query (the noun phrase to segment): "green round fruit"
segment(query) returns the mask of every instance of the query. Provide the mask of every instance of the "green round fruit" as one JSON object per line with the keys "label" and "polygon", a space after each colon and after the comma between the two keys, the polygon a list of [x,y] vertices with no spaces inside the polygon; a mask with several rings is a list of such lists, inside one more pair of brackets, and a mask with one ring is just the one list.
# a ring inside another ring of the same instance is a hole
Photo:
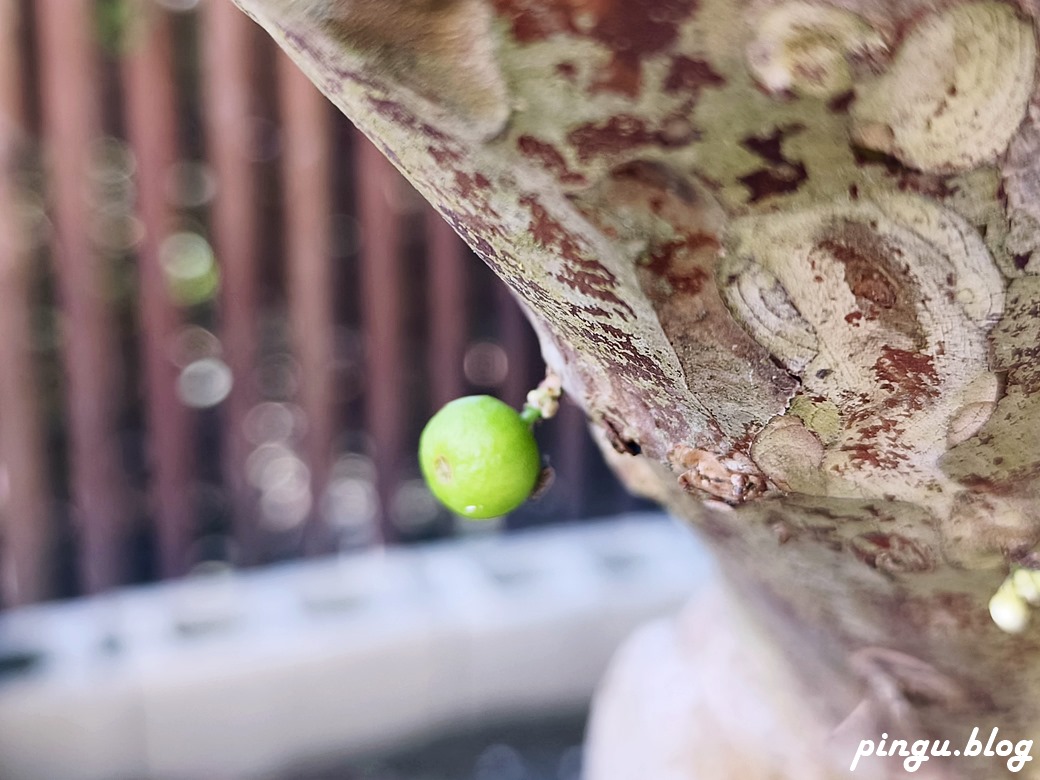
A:
{"label": "green round fruit", "polygon": [[420,437],[419,460],[424,477],[434,495],[448,508],[468,518],[484,519],[503,515],[519,507],[531,494],[541,470],[541,460],[536,442],[530,428],[513,408],[495,398],[484,395],[463,397],[447,404],[429,420]]}

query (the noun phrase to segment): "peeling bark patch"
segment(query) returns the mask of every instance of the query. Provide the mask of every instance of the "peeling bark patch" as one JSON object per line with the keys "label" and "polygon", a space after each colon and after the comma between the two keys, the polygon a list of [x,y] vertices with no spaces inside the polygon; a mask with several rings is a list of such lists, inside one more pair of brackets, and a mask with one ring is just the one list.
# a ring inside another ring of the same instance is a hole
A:
{"label": "peeling bark patch", "polygon": [[988,613],[977,604],[967,593],[939,592],[922,596],[910,596],[903,601],[900,612],[914,629],[928,631],[937,631],[949,636],[964,635],[974,636],[989,629],[992,623]]}
{"label": "peeling bark patch", "polygon": [[620,94],[630,98],[636,98],[641,90],[642,82],[640,64],[638,60],[634,60],[626,54],[615,52],[607,66],[589,86],[589,92],[594,94],[606,92]]}
{"label": "peeling bark patch", "polygon": [[439,212],[479,256],[500,275],[506,275],[507,271],[496,266],[497,254],[489,241],[502,237],[500,217],[489,201],[488,192],[491,188],[491,182],[481,173],[471,174],[453,169],[453,201],[467,204],[472,211],[464,212],[441,207]]}
{"label": "peeling bark patch", "polygon": [[870,466],[877,469],[895,470],[908,461],[908,456],[889,447],[873,442],[862,442],[841,446],[841,451],[849,454],[850,463]]}
{"label": "peeling bark patch", "polygon": [[444,218],[473,250],[495,273],[504,278],[511,279],[513,275],[501,264],[499,254],[488,241],[487,236],[497,235],[498,231],[482,216],[473,214],[466,214],[453,210],[444,208],[439,211]]}
{"label": "peeling bark patch", "polygon": [[960,187],[949,185],[948,175],[917,171],[906,166],[896,158],[890,155],[853,145],[851,149],[856,167],[878,166],[883,167],[886,175],[894,177],[897,189],[902,192],[911,192],[931,198],[944,200],[958,193]]}
{"label": "peeling bark patch", "polygon": [[783,142],[789,136],[804,131],[804,125],[797,123],[777,128],[770,135],[760,136],[750,136],[745,138],[740,142],[741,146],[769,162],[778,165],[792,165],[795,161],[790,160],[783,154],[782,147]]}
{"label": "peeling bark patch", "polygon": [[439,167],[446,168],[457,163],[462,159],[461,153],[443,146],[436,146],[430,145],[426,149]]}
{"label": "peeling bark patch", "polygon": [[911,410],[923,410],[925,402],[938,396],[938,376],[933,364],[933,357],[926,354],[899,349],[886,345],[881,348],[882,354],[874,364],[874,371],[881,388],[899,395]]}
{"label": "peeling bark patch", "polygon": [[600,345],[616,352],[620,360],[612,365],[621,374],[648,384],[652,383],[661,386],[667,381],[658,363],[638,350],[630,333],[611,325],[600,325],[593,331],[585,332],[584,339]]}
{"label": "peeling bark patch", "polygon": [[704,60],[691,58],[680,55],[672,58],[670,69],[663,82],[663,88],[666,93],[674,93],[679,92],[688,93],[696,98],[704,87],[720,87],[726,84],[726,80],[712,68],[710,64]]}
{"label": "peeling bark patch", "polygon": [[494,4],[498,16],[508,17],[513,37],[520,43],[529,44],[543,40],[553,35],[570,31],[566,9],[560,6],[539,3],[532,0],[500,0]]}
{"label": "peeling bark patch", "polygon": [[898,174],[910,170],[894,156],[858,145],[852,144],[850,148],[853,156],[853,161],[857,167],[865,167],[873,165],[883,166],[888,174]]}
{"label": "peeling bark patch", "polygon": [[651,128],[644,119],[633,115],[622,114],[611,117],[604,122],[582,124],[568,134],[567,140],[574,148],[580,161],[586,163],[598,157],[608,156],[645,146],[654,145],[671,148],[684,146],[699,138],[699,133],[682,117],[667,118],[662,128]]}
{"label": "peeling bark patch", "polygon": [[[478,215],[468,215],[445,209],[440,212],[486,264],[513,289],[529,308],[538,312],[565,343],[593,349],[604,362],[617,397],[624,399],[632,386],[666,388],[671,384],[657,360],[640,349],[631,333],[601,321],[616,314],[593,305],[576,306],[567,302],[533,279],[520,273],[514,258],[497,252],[483,236],[488,234],[480,226],[483,218]],[[684,429],[680,421],[663,409],[663,414],[654,420],[654,427],[670,431]],[[642,444],[617,435],[629,452],[642,451]]]}
{"label": "peeling bark patch", "polygon": [[844,265],[846,281],[850,289],[857,298],[866,300],[882,308],[889,309],[895,305],[897,298],[897,288],[894,280],[885,273],[879,262],[862,254],[857,246],[837,239],[828,239],[820,242],[819,246],[840,261]]}
{"label": "peeling bark patch", "polygon": [[557,74],[566,79],[572,81],[576,78],[578,71],[577,66],[572,62],[560,62],[555,67]]}
{"label": "peeling bark patch", "polygon": [[[906,334],[916,341],[920,340],[920,329],[914,302],[918,295],[917,286],[901,267],[902,251],[863,223],[850,220],[840,220],[830,227],[817,245],[842,265],[847,286],[856,298],[862,317],[868,320],[878,320],[890,328]],[[845,316],[848,322],[853,314]]]}
{"label": "peeling bark patch", "polygon": [[808,177],[805,165],[800,162],[794,165],[786,165],[773,169],[763,168],[741,177],[738,180],[749,189],[749,202],[754,203],[772,196],[795,192]]}
{"label": "peeling bark patch", "polygon": [[1005,314],[994,333],[997,360],[1001,368],[1009,371],[1009,383],[1021,387],[1026,398],[1040,392],[1040,324],[1040,284],[1033,278],[1015,282],[1009,292]]}
{"label": "peeling bark patch", "polygon": [[373,110],[386,119],[403,127],[413,129],[418,125],[419,121],[413,113],[399,102],[391,100],[381,99],[370,96],[368,96],[368,101]]}
{"label": "peeling bark patch", "polygon": [[851,549],[858,559],[875,569],[890,574],[926,572],[934,569],[934,562],[925,549],[914,540],[899,534],[889,534],[881,532],[871,532],[854,537],[851,541]]}
{"label": "peeling bark patch", "polygon": [[807,170],[803,161],[787,159],[782,150],[782,144],[786,137],[804,130],[804,126],[800,124],[794,124],[783,127],[776,128],[772,134],[763,136],[748,136],[740,142],[743,147],[770,163],[770,167],[761,168],[738,179],[749,189],[749,202],[754,203],[771,196],[795,192],[808,177]]}
{"label": "peeling bark patch", "polygon": [[428,123],[422,121],[408,108],[398,101],[376,98],[370,95],[366,97],[373,110],[382,117],[399,126],[414,131],[431,141],[444,142],[449,140],[448,136]]}
{"label": "peeling bark patch", "polygon": [[494,0],[497,14],[508,19],[514,39],[527,45],[561,34],[590,39],[601,44],[612,53],[611,61],[589,87],[590,92],[610,92],[636,98],[642,89],[642,61],[648,57],[666,50],[678,41],[680,25],[696,11],[700,0],[656,0],[652,14],[643,5],[625,0],[556,0],[550,3],[543,0]]}
{"label": "peeling bark patch", "polygon": [[376,80],[350,69],[345,68],[329,61],[322,51],[311,43],[307,37],[287,28],[282,26],[280,32],[287,44],[300,53],[304,54],[322,70],[327,72],[334,78],[326,80],[326,87],[335,86],[334,92],[339,92],[339,85],[335,83],[335,79],[351,81],[369,89],[384,89],[384,85]]}
{"label": "peeling bark patch", "polygon": [[687,204],[694,204],[697,200],[697,195],[687,179],[670,167],[656,161],[646,160],[634,160],[614,168],[610,173],[610,177],[613,181],[638,183],[659,189],[668,194],[673,194]]}
{"label": "peeling bark patch", "polygon": [[470,174],[463,171],[455,170],[453,174],[456,193],[466,202],[476,202],[483,208],[488,210],[489,216],[496,217],[500,216],[490,208],[480,191],[488,191],[492,183],[481,173]]}
{"label": "peeling bark patch", "polygon": [[851,104],[854,99],[855,95],[854,91],[848,90],[832,97],[827,103],[827,109],[833,113],[847,113]]}
{"label": "peeling bark patch", "polygon": [[596,21],[588,30],[588,35],[615,51],[623,52],[634,61],[646,56],[663,51],[675,43],[678,38],[679,24],[690,16],[698,7],[700,0],[658,0],[654,3],[653,12],[648,14],[646,7],[630,0],[599,0],[592,2],[569,2],[576,12],[572,18],[580,24],[579,14],[593,15]]}
{"label": "peeling bark patch", "polygon": [[696,233],[689,236],[667,242],[654,247],[649,254],[646,269],[654,275],[667,281],[671,290],[671,294],[697,295],[711,276],[705,269],[696,266],[683,269],[678,261],[678,257],[688,257],[690,253],[707,250],[713,252],[719,250],[720,244],[715,236],[704,233]]}
{"label": "peeling bark patch", "polygon": [[586,183],[585,176],[570,170],[562,154],[551,144],[530,135],[521,135],[517,140],[517,145],[522,154],[539,163],[548,171],[557,177],[561,183],[566,184],[582,185]]}
{"label": "peeling bark patch", "polygon": [[554,275],[559,281],[591,297],[612,305],[616,313],[626,320],[635,319],[635,313],[629,304],[621,299],[615,291],[618,284],[617,277],[601,263],[592,257],[583,240],[571,233],[542,206],[533,196],[525,195],[520,198],[520,202],[531,211],[530,233],[536,243],[543,247],[554,250],[564,263],[564,270]]}
{"label": "peeling bark patch", "polygon": [[521,43],[533,43],[557,34],[565,34],[593,39],[603,44],[607,49],[623,54],[626,60],[637,66],[641,58],[666,50],[677,41],[680,24],[697,10],[700,0],[656,0],[651,14],[642,4],[624,0],[501,0],[495,0],[494,7],[499,15],[508,19],[514,37]]}

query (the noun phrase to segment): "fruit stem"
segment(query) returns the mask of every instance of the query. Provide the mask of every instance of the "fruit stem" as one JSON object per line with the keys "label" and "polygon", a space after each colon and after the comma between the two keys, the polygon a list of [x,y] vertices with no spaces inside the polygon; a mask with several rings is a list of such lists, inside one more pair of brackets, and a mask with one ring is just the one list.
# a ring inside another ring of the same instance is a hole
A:
{"label": "fruit stem", "polygon": [[546,376],[538,386],[527,394],[526,402],[520,414],[522,418],[529,426],[540,420],[552,418],[557,412],[562,391],[560,378],[549,368]]}
{"label": "fruit stem", "polygon": [[542,413],[538,408],[526,403],[520,413],[520,417],[523,422],[532,428],[534,424],[542,419]]}

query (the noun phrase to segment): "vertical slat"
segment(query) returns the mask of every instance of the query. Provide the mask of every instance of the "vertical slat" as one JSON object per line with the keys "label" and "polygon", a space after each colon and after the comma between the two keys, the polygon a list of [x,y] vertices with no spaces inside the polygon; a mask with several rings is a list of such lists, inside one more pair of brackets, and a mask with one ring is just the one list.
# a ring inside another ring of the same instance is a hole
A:
{"label": "vertical slat", "polygon": [[399,174],[376,148],[365,139],[358,137],[355,147],[355,169],[356,195],[361,237],[360,258],[360,276],[363,332],[365,357],[365,422],[374,445],[373,457],[376,468],[376,485],[382,508],[382,530],[384,540],[392,540],[394,535],[390,509],[400,475],[405,417],[403,383],[405,379],[403,355],[404,345],[401,294],[403,279],[399,237],[401,227],[399,217],[389,197],[392,187],[400,185]]}
{"label": "vertical slat", "polygon": [[123,545],[128,513],[126,485],[117,443],[117,417],[120,406],[119,360],[116,353],[104,266],[89,237],[92,214],[90,178],[91,146],[100,135],[99,100],[95,58],[93,4],[90,0],[37,0],[43,124],[51,177],[50,188],[55,227],[54,263],[64,319],[63,336],[68,414],[70,480],[74,513],[81,532],[81,566],[84,589],[94,592],[119,583],[124,567]]}
{"label": "vertical slat", "polygon": [[428,260],[429,331],[428,354],[428,369],[431,382],[430,389],[432,412],[463,393],[465,385],[463,363],[468,330],[467,289],[465,266],[468,250],[456,233],[434,209],[426,208],[426,240]]}
{"label": "vertical slat", "polygon": [[19,218],[19,197],[13,177],[26,141],[21,88],[19,3],[15,0],[0,0],[0,335],[0,459],[6,468],[9,491],[3,518],[4,542],[0,567],[0,605],[17,606],[40,600],[52,593],[48,557],[52,544],[45,462],[31,347],[32,335],[30,325],[31,278],[30,257],[25,225]]}
{"label": "vertical slat", "polygon": [[259,555],[256,519],[256,494],[246,477],[246,462],[250,449],[243,422],[256,400],[255,378],[258,331],[258,314],[256,174],[250,154],[254,144],[251,111],[251,88],[254,24],[228,0],[204,0],[201,23],[204,90],[203,108],[208,155],[218,183],[211,218],[215,249],[221,271],[220,334],[225,359],[232,373],[233,386],[224,404],[224,477],[232,499],[235,536],[243,563],[254,563]]}
{"label": "vertical slat", "polygon": [[310,552],[318,552],[328,548],[330,539],[321,522],[320,508],[329,477],[334,432],[332,371],[334,346],[333,285],[330,260],[331,250],[331,189],[330,172],[331,150],[329,103],[286,55],[278,53],[279,98],[283,144],[282,167],[285,239],[289,313],[294,348],[300,371],[299,398],[307,423],[303,451],[311,474],[311,489],[314,501],[309,523],[306,546]]}
{"label": "vertical slat", "polygon": [[584,414],[579,407],[565,399],[560,408],[555,419],[545,423],[553,433],[555,456],[554,466],[557,470],[555,489],[563,493],[561,504],[567,519],[582,517],[585,509],[585,489],[590,488],[602,490],[603,486],[588,485],[586,479],[589,438]]}
{"label": "vertical slat", "polygon": [[508,357],[508,371],[502,391],[502,400],[518,409],[524,403],[527,394],[537,383],[540,378],[534,380],[530,373],[530,368],[533,352],[533,338],[530,332],[530,326],[506,285],[495,279],[494,287],[497,327],[500,342]]}
{"label": "vertical slat", "polygon": [[173,86],[173,58],[169,20],[165,12],[148,3],[145,34],[122,60],[128,135],[137,160],[138,211],[146,230],[138,252],[139,280],[139,313],[151,479],[150,487],[151,513],[157,525],[158,557],[162,576],[171,577],[184,573],[193,530],[192,461],[195,440],[192,416],[176,395],[177,368],[171,359],[171,345],[181,323],[180,313],[171,298],[160,263],[160,243],[173,227],[174,216],[165,193],[165,180],[177,156],[176,97]]}

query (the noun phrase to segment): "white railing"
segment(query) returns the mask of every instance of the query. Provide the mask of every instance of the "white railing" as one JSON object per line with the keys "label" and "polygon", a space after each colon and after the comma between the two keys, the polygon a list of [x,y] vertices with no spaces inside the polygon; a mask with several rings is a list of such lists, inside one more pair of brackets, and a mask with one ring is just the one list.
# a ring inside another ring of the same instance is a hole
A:
{"label": "white railing", "polygon": [[706,575],[709,564],[689,532],[656,514],[607,521],[387,550],[237,573],[227,570],[160,585],[123,590],[108,596],[27,608],[0,617],[0,777],[4,780],[201,780],[266,777],[293,761],[387,751],[417,738],[471,728],[483,721],[583,709],[615,648],[638,623],[676,609]]}

